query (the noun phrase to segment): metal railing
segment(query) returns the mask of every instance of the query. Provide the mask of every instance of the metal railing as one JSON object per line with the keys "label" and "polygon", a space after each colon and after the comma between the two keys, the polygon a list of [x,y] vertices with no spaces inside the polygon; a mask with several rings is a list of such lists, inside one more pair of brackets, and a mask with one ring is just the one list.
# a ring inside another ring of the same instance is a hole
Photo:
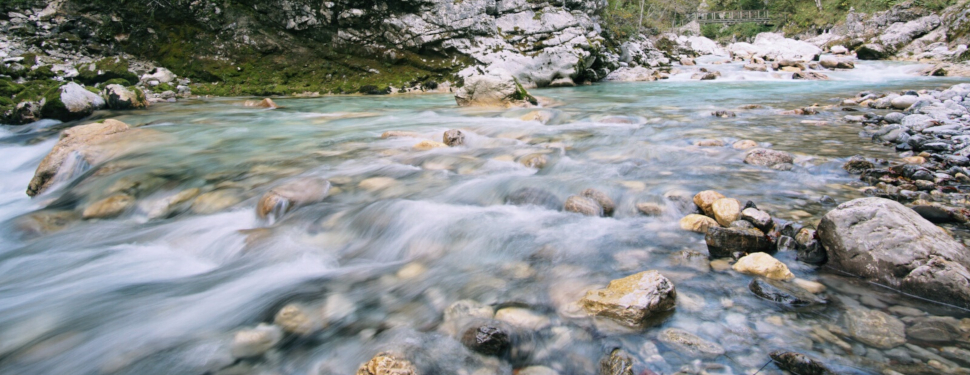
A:
{"label": "metal railing", "polygon": [[771,24],[772,20],[768,10],[736,10],[734,11],[702,12],[694,13],[690,16],[690,20],[695,20],[702,24],[730,24],[745,23],[749,22],[765,24]]}

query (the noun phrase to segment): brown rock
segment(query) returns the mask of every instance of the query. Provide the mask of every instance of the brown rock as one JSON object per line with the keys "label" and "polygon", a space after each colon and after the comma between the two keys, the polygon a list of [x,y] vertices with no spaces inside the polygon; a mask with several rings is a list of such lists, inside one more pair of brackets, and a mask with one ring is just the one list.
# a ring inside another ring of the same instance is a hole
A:
{"label": "brown rock", "polygon": [[27,195],[34,196],[42,192],[50,186],[53,178],[64,162],[72,153],[77,152],[86,163],[94,165],[103,162],[115,155],[108,153],[100,152],[96,146],[118,139],[119,134],[127,131],[131,128],[123,122],[108,119],[101,123],[94,123],[75,127],[64,130],[54,148],[40,163],[27,189]]}
{"label": "brown rock", "polygon": [[606,289],[595,290],[587,292],[586,297],[582,299],[581,303],[588,313],[609,318],[619,323],[632,327],[640,327],[646,319],[653,315],[673,309],[676,302],[676,292],[673,283],[657,271],[652,270],[639,273],[619,279],[611,281]]}
{"label": "brown rock", "polygon": [[664,213],[664,209],[661,205],[654,203],[646,202],[636,203],[636,207],[639,212],[647,216],[660,216]]}
{"label": "brown rock", "polygon": [[292,181],[274,188],[262,196],[257,206],[257,213],[259,217],[264,218],[276,209],[281,215],[296,207],[321,201],[328,196],[331,185],[329,181],[321,178],[305,178]]}
{"label": "brown rock", "polygon": [[696,147],[697,146],[704,147],[723,147],[725,143],[721,140],[713,139],[704,139],[706,140],[702,140],[695,142]]}
{"label": "brown rock", "polygon": [[614,212],[615,207],[615,203],[609,196],[602,192],[594,189],[586,189],[580,194],[583,196],[592,199],[598,203],[602,207],[604,216],[612,216]]}
{"label": "brown rock", "polygon": [[546,157],[542,154],[536,153],[526,155],[519,159],[519,163],[527,167],[540,169],[544,167],[548,162]]}
{"label": "brown rock", "polygon": [[694,204],[698,206],[706,215],[713,216],[712,206],[715,201],[722,198],[726,198],[721,194],[712,190],[707,190],[699,193],[694,196],[693,200]]}
{"label": "brown rock", "polygon": [[451,129],[444,132],[443,137],[443,143],[451,147],[463,145],[465,139],[464,135],[460,130],[456,129]]}
{"label": "brown rock", "polygon": [[448,147],[445,143],[438,142],[427,140],[420,142],[412,147],[415,149],[421,151],[426,151],[431,150],[437,148]]}
{"label": "brown rock", "polygon": [[564,211],[580,213],[587,216],[602,216],[603,212],[603,207],[598,204],[595,200],[582,196],[570,196],[566,201],[564,205]]}
{"label": "brown rock", "polygon": [[96,219],[116,217],[124,212],[132,206],[134,202],[134,198],[126,194],[117,194],[93,203],[83,211],[82,216],[85,219]]}
{"label": "brown rock", "polygon": [[696,214],[690,214],[681,219],[679,224],[680,224],[681,229],[699,233],[707,233],[709,227],[719,227],[717,221],[707,216]]}
{"label": "brown rock", "polygon": [[735,149],[741,150],[745,150],[758,147],[759,146],[757,142],[750,140],[741,140],[736,142],[731,146]]}
{"label": "brown rock", "polygon": [[411,362],[393,354],[384,352],[377,355],[358,369],[355,375],[418,375],[417,369]]}
{"label": "brown rock", "polygon": [[248,100],[244,102],[244,106],[251,107],[273,109],[279,108],[273,100],[269,98],[264,98],[263,100],[259,101],[252,100]]}
{"label": "brown rock", "polygon": [[419,138],[420,136],[418,133],[406,131],[385,131],[381,136],[382,139],[402,137]]}
{"label": "brown rock", "polygon": [[730,198],[721,198],[712,203],[711,208],[715,218],[719,224],[726,227],[731,225],[731,223],[740,219],[741,211],[742,207],[740,202],[736,199]]}
{"label": "brown rock", "polygon": [[771,279],[788,281],[795,277],[789,270],[787,266],[770,255],[762,252],[756,252],[745,256],[739,259],[737,263],[733,266],[733,270],[743,273],[763,276]]}

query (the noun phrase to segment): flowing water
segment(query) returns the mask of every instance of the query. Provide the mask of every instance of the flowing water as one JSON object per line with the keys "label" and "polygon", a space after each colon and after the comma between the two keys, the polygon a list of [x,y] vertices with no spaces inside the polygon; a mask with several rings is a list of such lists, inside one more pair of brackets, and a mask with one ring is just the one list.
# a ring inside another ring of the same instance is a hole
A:
{"label": "flowing water", "polygon": [[[382,349],[402,350],[427,373],[505,374],[530,365],[548,366],[563,374],[594,374],[601,356],[618,346],[635,357],[634,371],[751,374],[767,363],[770,350],[785,349],[809,354],[847,373],[879,373],[898,358],[847,338],[831,340],[825,335],[847,311],[865,306],[882,310],[898,304],[960,319],[964,314],[798,263],[790,251],[776,254],[798,277],[825,283],[830,304],[821,309],[793,310],[759,299],[748,290],[749,276],[711,266],[702,235],[679,230],[679,199],[708,188],[757,205],[777,218],[811,225],[836,204],[862,196],[858,179],[840,168],[851,155],[892,158],[893,151],[859,136],[861,126],[838,121],[844,114],[838,107],[809,116],[786,115],[781,112],[814,104],[831,105],[858,92],[946,87],[959,81],[913,76],[914,65],[862,62],[855,71],[831,73],[832,81],[798,82],[763,73],[742,72],[738,64],[709,66],[726,73],[720,81],[690,81],[688,72],[660,82],[603,84],[533,91],[557,104],[542,110],[549,123],[521,120],[534,110],[458,109],[450,95],[277,99],[277,110],[245,108],[237,98],[154,105],[150,110],[104,114],[149,131],[151,142],[106,165],[74,165],[51,190],[31,200],[23,193],[36,167],[53,146],[63,124],[48,122],[0,129],[0,369],[0,374],[349,374]],[[677,284],[677,310],[642,331],[630,331],[583,315],[574,305],[587,289],[639,271],[657,269]],[[513,353],[503,361],[472,354],[450,337],[456,329],[442,322],[443,310],[458,300],[474,300],[496,308],[528,308],[534,330],[516,329]],[[235,331],[271,321],[282,305],[295,302],[307,307],[320,322],[314,334],[287,338],[263,357],[235,361],[228,349]],[[297,208],[271,222],[256,217],[258,197],[283,182],[306,176],[329,178],[334,188],[323,202]],[[520,188],[543,188],[561,201],[588,188],[600,189],[617,202],[612,218],[587,217],[547,207],[506,205],[506,197]],[[747,138],[797,156],[790,173],[746,165],[731,142]],[[725,355],[702,359],[657,341],[658,331],[678,327],[725,347]],[[136,206],[113,220],[81,220],[80,211],[121,186],[137,198]],[[438,139],[450,127],[465,131],[466,146],[419,151],[411,147],[423,139]],[[160,212],[160,202],[192,187],[217,199],[208,206],[191,202]],[[647,218],[634,207],[644,201],[664,205],[664,215]],[[528,168],[516,160],[538,152],[549,160],[543,169]],[[728,147],[696,147],[693,142],[713,138],[725,140]],[[388,130],[412,131],[418,137],[380,138]],[[928,343],[910,340],[917,348],[962,345],[954,342]],[[712,110],[735,110],[737,118],[715,118]],[[779,373],[772,364],[761,373]]]}

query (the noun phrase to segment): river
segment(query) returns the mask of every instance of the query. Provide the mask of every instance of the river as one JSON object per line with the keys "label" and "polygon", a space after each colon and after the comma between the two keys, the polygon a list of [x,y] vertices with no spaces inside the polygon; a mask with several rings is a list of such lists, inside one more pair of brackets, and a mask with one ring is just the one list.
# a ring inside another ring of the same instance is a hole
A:
{"label": "river", "polygon": [[[664,81],[532,90],[556,104],[543,110],[548,123],[521,120],[533,109],[460,109],[450,95],[278,98],[278,110],[243,107],[239,98],[192,100],[154,105],[149,110],[97,114],[153,131],[156,141],[110,163],[117,172],[94,173],[109,166],[81,168],[35,199],[23,193],[35,170],[66,124],[51,122],[0,128],[0,369],[2,374],[350,374],[381,349],[409,347],[418,365],[438,373],[512,374],[513,369],[541,365],[565,374],[592,374],[609,348],[621,347],[635,358],[634,370],[669,374],[683,369],[710,374],[752,374],[767,363],[770,350],[793,350],[819,358],[843,372],[878,374],[897,358],[848,339],[850,349],[816,338],[853,308],[902,306],[959,319],[967,314],[926,303],[797,262],[792,251],[775,254],[797,277],[824,283],[829,302],[823,309],[793,310],[761,300],[748,291],[749,276],[710,267],[703,235],[680,230],[678,199],[709,189],[757,205],[777,218],[813,225],[836,204],[863,196],[859,180],[840,166],[854,154],[893,159],[895,151],[860,136],[861,125],[842,122],[840,106],[804,117],[781,112],[815,104],[834,105],[858,92],[949,87],[960,80],[914,76],[917,66],[884,62],[860,62],[856,70],[828,73],[833,80],[801,82],[743,70],[738,64],[706,65],[725,74],[719,81],[692,81],[686,72]],[[643,270],[658,270],[674,282],[679,296],[676,311],[643,331],[629,331],[567,311],[587,288]],[[525,307],[540,323],[536,330],[518,333],[511,357],[501,361],[470,353],[449,337],[441,316],[449,304],[470,299],[494,307]],[[312,335],[287,338],[263,357],[235,362],[229,348],[235,331],[269,322],[282,306],[295,301],[318,313],[322,322]],[[328,178],[335,188],[325,201],[295,209],[270,223],[255,216],[258,197],[283,181],[308,176]],[[563,200],[590,187],[607,193],[618,205],[613,218],[588,217],[545,207],[506,205],[506,196],[521,188],[540,188]],[[80,220],[80,211],[118,185],[137,181],[135,208],[112,220]],[[228,208],[203,212],[186,207],[158,216],[151,203],[191,188],[223,191]],[[725,355],[700,360],[657,341],[657,333],[670,326],[683,329],[724,347]],[[796,155],[793,171],[777,171],[742,163],[744,153],[729,146],[744,138]],[[423,139],[440,140],[443,130],[463,129],[467,145],[419,152],[411,147]],[[661,203],[665,212],[657,217],[643,216],[634,207],[641,202]],[[542,169],[528,168],[515,160],[539,152],[549,161]],[[380,138],[383,131],[414,131],[419,137]],[[727,147],[697,147],[695,141],[721,139]],[[733,110],[738,117],[713,117],[715,110]],[[36,214],[61,217],[36,225]],[[770,364],[761,373],[781,373]]]}

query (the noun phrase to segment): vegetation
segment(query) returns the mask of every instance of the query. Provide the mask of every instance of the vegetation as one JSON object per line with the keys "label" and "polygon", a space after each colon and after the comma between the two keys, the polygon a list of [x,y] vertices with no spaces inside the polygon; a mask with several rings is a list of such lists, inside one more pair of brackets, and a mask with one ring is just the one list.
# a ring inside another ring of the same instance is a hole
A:
{"label": "vegetation", "polygon": [[641,33],[647,35],[655,35],[682,23],[687,15],[694,12],[700,4],[700,0],[608,0],[608,3],[602,14],[603,25],[608,37],[614,40],[624,40]]}

